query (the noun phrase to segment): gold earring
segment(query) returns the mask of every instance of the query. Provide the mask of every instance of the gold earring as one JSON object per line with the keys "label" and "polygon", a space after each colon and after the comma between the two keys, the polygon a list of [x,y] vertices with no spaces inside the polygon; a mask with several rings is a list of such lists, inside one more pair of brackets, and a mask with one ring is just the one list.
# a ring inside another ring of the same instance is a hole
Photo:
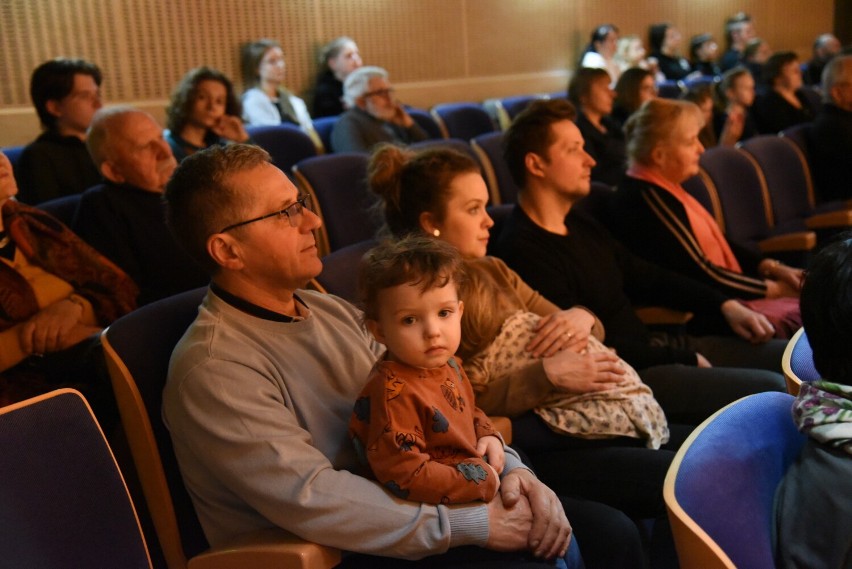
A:
{"label": "gold earring", "polygon": [[434,229],[432,233],[434,237],[440,237],[440,230],[436,228],[437,229]]}

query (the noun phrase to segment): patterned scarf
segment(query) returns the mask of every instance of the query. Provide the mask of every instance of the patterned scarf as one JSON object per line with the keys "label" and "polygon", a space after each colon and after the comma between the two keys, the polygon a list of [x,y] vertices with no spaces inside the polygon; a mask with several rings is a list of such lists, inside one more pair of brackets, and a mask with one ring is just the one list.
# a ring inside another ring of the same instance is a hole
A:
{"label": "patterned scarf", "polygon": [[[135,308],[138,289],[131,279],[123,271],[84,242],[65,226],[47,213],[13,200],[7,200],[2,208],[4,226],[19,250],[30,262],[71,284],[75,292],[90,301],[100,324],[106,325]],[[28,282],[9,264],[0,261],[0,331],[32,317],[39,309],[35,295]]]}
{"label": "patterned scarf", "polygon": [[852,454],[852,386],[834,383],[822,380],[811,383],[803,383],[799,394],[792,407],[793,419],[799,430],[821,443],[838,449],[848,454]]}

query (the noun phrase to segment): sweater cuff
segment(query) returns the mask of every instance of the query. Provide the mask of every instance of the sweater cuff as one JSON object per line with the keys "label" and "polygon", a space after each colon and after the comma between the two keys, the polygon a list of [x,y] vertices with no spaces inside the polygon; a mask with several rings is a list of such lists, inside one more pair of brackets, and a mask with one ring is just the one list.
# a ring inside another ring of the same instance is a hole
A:
{"label": "sweater cuff", "polygon": [[520,457],[514,449],[508,446],[504,446],[504,469],[501,475],[501,479],[514,469],[519,468],[529,469],[522,461]]}
{"label": "sweater cuff", "polygon": [[[471,545],[481,547],[485,547],[487,543],[489,534],[489,528],[487,508],[484,504],[473,506],[469,504],[457,506],[446,506],[450,529],[450,548],[460,546]],[[493,499],[500,499],[498,495]]]}

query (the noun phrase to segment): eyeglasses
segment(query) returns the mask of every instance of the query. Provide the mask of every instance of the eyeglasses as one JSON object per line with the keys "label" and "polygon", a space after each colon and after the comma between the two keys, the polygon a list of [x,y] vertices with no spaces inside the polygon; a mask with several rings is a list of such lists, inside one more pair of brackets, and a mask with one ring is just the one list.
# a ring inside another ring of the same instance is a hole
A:
{"label": "eyeglasses", "polygon": [[394,92],[394,88],[387,88],[385,89],[381,89],[365,93],[364,93],[363,97],[366,98],[376,96],[386,97],[390,97]]}
{"label": "eyeglasses", "polygon": [[222,229],[217,233],[223,233],[236,228],[272,217],[287,218],[291,227],[295,228],[299,226],[302,219],[302,215],[305,210],[312,211],[311,196],[303,193],[296,198],[295,202],[280,210],[263,215],[255,218],[230,225]]}

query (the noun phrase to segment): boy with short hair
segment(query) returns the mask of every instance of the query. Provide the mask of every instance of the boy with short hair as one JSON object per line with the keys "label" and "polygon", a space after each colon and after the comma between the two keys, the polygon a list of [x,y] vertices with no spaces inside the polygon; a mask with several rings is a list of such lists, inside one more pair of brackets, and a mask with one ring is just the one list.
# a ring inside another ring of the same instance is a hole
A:
{"label": "boy with short hair", "polygon": [[350,423],[350,434],[363,462],[368,464],[376,478],[391,492],[403,499],[444,504],[492,500],[499,487],[499,476],[504,464],[503,441],[484,413],[475,406],[474,391],[455,355],[460,342],[463,302],[459,300],[458,288],[463,280],[463,263],[458,253],[451,245],[426,237],[408,237],[400,241],[383,243],[366,254],[360,269],[359,284],[366,326],[378,341],[387,346],[387,352],[373,367],[369,380],[357,401]]}

